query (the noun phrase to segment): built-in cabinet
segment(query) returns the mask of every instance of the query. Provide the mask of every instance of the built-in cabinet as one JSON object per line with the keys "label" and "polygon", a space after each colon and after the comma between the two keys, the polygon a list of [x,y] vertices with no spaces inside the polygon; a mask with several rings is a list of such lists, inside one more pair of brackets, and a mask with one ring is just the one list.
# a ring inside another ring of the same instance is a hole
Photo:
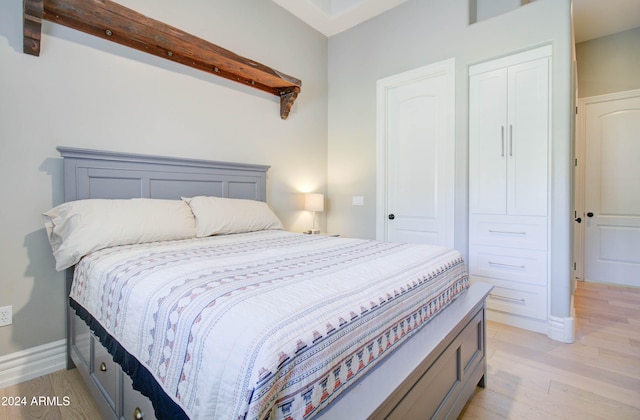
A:
{"label": "built-in cabinet", "polygon": [[487,302],[489,318],[540,332],[547,332],[549,255],[548,234],[549,151],[550,137],[550,71],[551,47],[547,46],[483,63],[470,67],[469,182],[470,219],[469,224],[469,268],[472,281],[481,281],[493,284],[494,288]]}

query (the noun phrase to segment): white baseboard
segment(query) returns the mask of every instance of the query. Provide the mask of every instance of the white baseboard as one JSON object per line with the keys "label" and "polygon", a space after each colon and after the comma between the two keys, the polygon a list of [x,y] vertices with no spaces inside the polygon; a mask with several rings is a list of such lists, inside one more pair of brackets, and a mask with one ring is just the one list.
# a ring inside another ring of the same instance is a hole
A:
{"label": "white baseboard", "polygon": [[523,329],[536,332],[543,334],[548,334],[548,320],[536,319],[513,314],[490,309],[487,309],[486,316],[488,320],[497,322]]}
{"label": "white baseboard", "polygon": [[549,315],[547,320],[543,320],[530,318],[488,309],[487,312],[487,319],[493,321],[540,333],[545,334],[551,339],[565,343],[572,343],[575,341],[574,320],[574,316],[568,317],[558,317]]}
{"label": "white baseboard", "polygon": [[549,318],[549,326],[548,337],[554,340],[566,343],[573,343],[575,340],[574,317],[558,317],[550,315]]}
{"label": "white baseboard", "polygon": [[36,378],[66,368],[66,339],[56,341],[0,357],[0,389]]}

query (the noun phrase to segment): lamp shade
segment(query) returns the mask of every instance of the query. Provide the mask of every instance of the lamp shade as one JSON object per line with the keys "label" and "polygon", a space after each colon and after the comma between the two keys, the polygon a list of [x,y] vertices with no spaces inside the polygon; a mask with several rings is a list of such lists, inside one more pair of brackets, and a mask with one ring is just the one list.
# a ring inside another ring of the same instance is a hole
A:
{"label": "lamp shade", "polygon": [[321,212],[324,211],[324,195],[320,193],[305,193],[305,210],[312,211],[317,211]]}

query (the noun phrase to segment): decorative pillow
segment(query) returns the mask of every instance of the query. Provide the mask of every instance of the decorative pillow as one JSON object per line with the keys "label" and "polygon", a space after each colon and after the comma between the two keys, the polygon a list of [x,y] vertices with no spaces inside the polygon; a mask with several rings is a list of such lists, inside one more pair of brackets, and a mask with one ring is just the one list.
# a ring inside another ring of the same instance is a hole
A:
{"label": "decorative pillow", "polygon": [[196,236],[201,237],[224,234],[251,232],[260,230],[283,229],[283,224],[265,202],[245,199],[237,199],[203,196],[192,197],[182,199],[189,204],[195,217],[196,225]]}
{"label": "decorative pillow", "polygon": [[44,224],[56,261],[56,269],[60,271],[75,264],[84,256],[91,252],[112,246],[168,240],[175,240],[195,237],[195,220],[189,206],[181,200],[168,200],[136,198],[132,199],[92,199],[73,201],[62,204],[43,214]]}

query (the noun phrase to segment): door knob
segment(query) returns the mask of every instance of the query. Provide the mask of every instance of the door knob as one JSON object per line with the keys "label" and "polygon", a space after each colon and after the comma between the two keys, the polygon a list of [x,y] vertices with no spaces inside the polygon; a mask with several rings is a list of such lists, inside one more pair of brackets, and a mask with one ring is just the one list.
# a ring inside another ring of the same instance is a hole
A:
{"label": "door knob", "polygon": [[581,223],[582,219],[579,217],[574,220],[578,223]]}
{"label": "door knob", "polygon": [[588,212],[587,215],[589,218],[593,217],[594,215],[594,213],[592,212]]}
{"label": "door knob", "polygon": [[393,220],[395,219],[395,215],[393,214],[389,214],[388,217],[389,220]]}

